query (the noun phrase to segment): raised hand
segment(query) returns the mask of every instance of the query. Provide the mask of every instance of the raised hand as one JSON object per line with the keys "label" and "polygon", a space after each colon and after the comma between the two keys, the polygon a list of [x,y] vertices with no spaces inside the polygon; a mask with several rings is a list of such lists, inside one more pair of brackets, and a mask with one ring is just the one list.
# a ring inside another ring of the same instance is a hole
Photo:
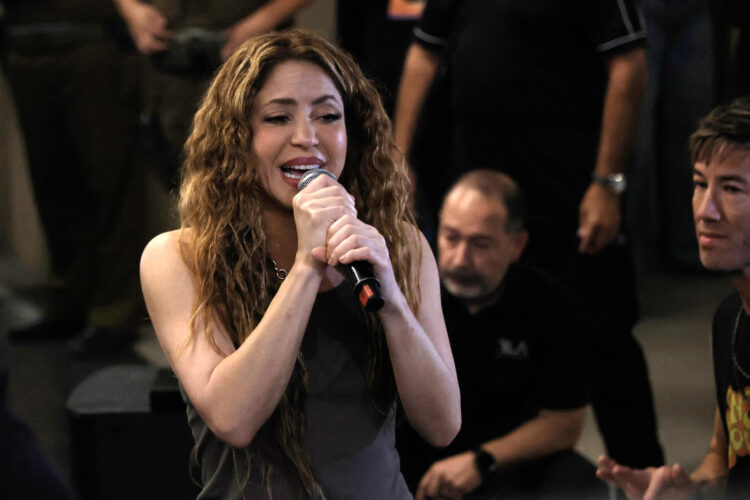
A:
{"label": "raised hand", "polygon": [[636,469],[621,465],[610,458],[602,455],[598,460],[597,477],[613,483],[622,489],[629,500],[655,500],[659,499],[672,500],[691,499],[695,493],[696,485],[680,465],[664,466],[657,468],[651,467],[643,469]]}

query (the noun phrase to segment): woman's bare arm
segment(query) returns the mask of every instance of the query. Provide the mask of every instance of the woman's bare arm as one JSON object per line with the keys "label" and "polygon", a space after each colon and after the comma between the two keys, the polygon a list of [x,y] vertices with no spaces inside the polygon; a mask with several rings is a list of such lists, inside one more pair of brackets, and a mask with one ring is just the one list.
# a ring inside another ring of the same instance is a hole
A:
{"label": "woman's bare arm", "polygon": [[322,277],[318,263],[295,262],[256,330],[235,350],[223,326],[215,322],[211,324],[212,336],[221,352],[216,352],[203,335],[204,317],[199,317],[196,325],[199,332],[192,343],[186,345],[196,293],[195,283],[179,252],[178,232],[159,235],[146,246],[141,262],[141,278],[145,300],[160,343],[172,367],[198,412],[215,435],[232,446],[239,447],[247,445],[278,404],[289,381],[306,326]]}

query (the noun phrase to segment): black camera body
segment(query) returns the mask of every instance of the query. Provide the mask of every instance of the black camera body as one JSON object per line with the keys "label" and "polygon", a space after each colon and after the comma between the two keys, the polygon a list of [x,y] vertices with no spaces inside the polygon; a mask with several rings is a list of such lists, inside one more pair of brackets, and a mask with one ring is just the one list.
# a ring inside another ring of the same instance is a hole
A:
{"label": "black camera body", "polygon": [[192,27],[179,30],[170,41],[169,48],[165,51],[156,53],[151,56],[153,64],[162,71],[176,74],[209,75],[215,71],[221,63],[220,51],[226,41],[223,31]]}

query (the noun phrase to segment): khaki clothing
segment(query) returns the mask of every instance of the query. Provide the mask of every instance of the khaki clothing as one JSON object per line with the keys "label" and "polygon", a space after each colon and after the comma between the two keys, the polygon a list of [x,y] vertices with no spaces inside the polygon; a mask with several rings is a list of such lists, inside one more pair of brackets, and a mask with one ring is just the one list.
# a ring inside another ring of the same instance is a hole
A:
{"label": "khaki clothing", "polygon": [[[215,72],[221,63],[219,53],[225,42],[220,32],[249,15],[268,0],[154,0],[153,4],[169,21],[170,28],[177,31],[176,39],[180,38],[180,30],[206,30],[197,34],[205,39],[185,42],[183,46],[175,39],[167,51],[144,58],[143,79],[143,90],[145,105],[142,122],[148,127],[147,133],[155,149],[157,175],[171,191],[177,187],[179,167],[184,159],[184,144],[189,134],[193,118]],[[290,23],[283,23],[279,28],[286,27]]]}
{"label": "khaki clothing", "polygon": [[239,20],[249,15],[266,2],[265,0],[155,0],[151,3],[168,19],[170,28],[175,29],[190,27],[195,27],[215,29],[223,29],[227,28]]}
{"label": "khaki clothing", "polygon": [[90,327],[133,328],[144,315],[138,283],[138,262],[146,237],[143,227],[143,175],[132,161],[138,106],[134,51],[119,38],[125,32],[111,0],[50,0],[44,1],[12,0],[6,3],[8,31],[8,74],[26,146],[31,180],[55,275],[63,284],[68,308],[88,317]]}

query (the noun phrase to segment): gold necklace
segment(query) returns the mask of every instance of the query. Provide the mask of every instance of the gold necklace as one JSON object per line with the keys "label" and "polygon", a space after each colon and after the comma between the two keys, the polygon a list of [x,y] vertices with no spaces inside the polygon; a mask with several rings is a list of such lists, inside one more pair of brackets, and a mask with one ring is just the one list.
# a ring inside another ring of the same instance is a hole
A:
{"label": "gold necklace", "polygon": [[743,306],[741,304],[734,323],[734,325],[731,342],[731,347],[730,351],[734,367],[747,379],[750,380],[750,374],[741,367],[738,360],[736,352],[736,340],[738,332],[738,329],[743,310]]}

